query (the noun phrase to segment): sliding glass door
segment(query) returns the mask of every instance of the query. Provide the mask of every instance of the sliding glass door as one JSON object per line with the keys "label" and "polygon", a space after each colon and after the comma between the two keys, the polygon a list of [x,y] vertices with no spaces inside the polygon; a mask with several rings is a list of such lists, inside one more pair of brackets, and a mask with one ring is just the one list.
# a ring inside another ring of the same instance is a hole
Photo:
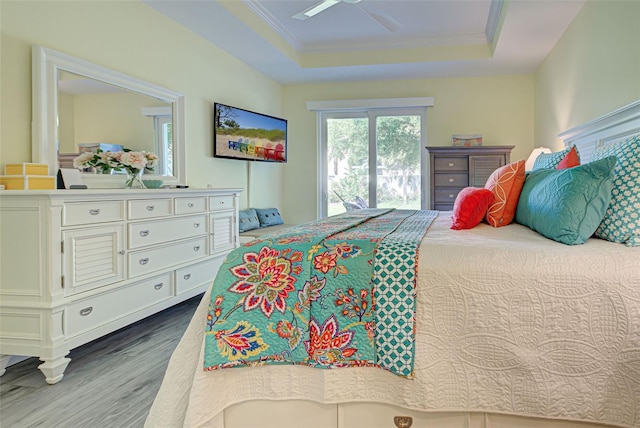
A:
{"label": "sliding glass door", "polygon": [[423,191],[426,187],[426,178],[422,172],[426,170],[427,157],[425,147],[426,108],[398,109],[389,110],[373,109],[368,111],[323,113],[321,122],[322,154],[321,182],[323,183],[321,207],[323,216],[337,214],[346,210],[367,207],[411,209],[426,209],[426,199]]}

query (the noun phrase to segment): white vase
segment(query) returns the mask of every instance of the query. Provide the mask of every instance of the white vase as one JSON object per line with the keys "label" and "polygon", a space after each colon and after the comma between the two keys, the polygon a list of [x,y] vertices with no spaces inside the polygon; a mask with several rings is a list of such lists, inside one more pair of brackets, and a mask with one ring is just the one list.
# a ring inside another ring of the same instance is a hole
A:
{"label": "white vase", "polygon": [[142,180],[142,175],[145,170],[141,169],[139,170],[132,170],[134,171],[127,170],[127,177],[124,188],[140,188],[144,189],[145,186]]}

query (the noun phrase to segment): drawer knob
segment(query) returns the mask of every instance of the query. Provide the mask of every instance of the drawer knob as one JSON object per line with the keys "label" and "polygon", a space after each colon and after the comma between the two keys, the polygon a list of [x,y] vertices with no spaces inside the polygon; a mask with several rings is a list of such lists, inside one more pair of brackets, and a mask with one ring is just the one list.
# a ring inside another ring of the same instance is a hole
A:
{"label": "drawer knob", "polygon": [[453,162],[449,162],[448,165],[449,167],[453,167],[454,165],[454,163]]}
{"label": "drawer knob", "polygon": [[163,283],[157,283],[159,284],[155,284],[154,287],[155,290],[159,290],[163,288]]}
{"label": "drawer knob", "polygon": [[140,236],[145,237],[149,235],[149,230],[142,230],[139,232]]}
{"label": "drawer knob", "polygon": [[122,250],[118,252],[118,254],[123,255],[126,253],[124,252],[126,251]]}
{"label": "drawer knob", "polygon": [[149,258],[142,258],[144,259],[140,259],[139,262],[140,265],[145,265],[149,262]]}
{"label": "drawer knob", "polygon": [[89,211],[90,215],[98,215],[100,213],[100,209],[90,209]]}
{"label": "drawer knob", "polygon": [[219,205],[224,205],[224,201],[219,201]]}
{"label": "drawer knob", "polygon": [[156,208],[152,205],[148,206],[145,208],[149,211],[154,211],[154,208]]}
{"label": "drawer knob", "polygon": [[412,425],[413,421],[412,417],[406,416],[395,416],[394,419],[394,423],[397,428],[410,428]]}
{"label": "drawer knob", "polygon": [[193,224],[194,228],[198,228],[200,225],[200,223],[195,223]]}
{"label": "drawer knob", "polygon": [[454,178],[450,178],[447,180],[451,183],[455,182],[454,181]]}
{"label": "drawer knob", "polygon": [[196,252],[200,250],[200,246],[194,246],[193,249],[194,252]]}
{"label": "drawer knob", "polygon": [[81,316],[87,316],[92,312],[93,308],[94,307],[90,307],[92,306],[85,308],[80,310],[79,312]]}
{"label": "drawer knob", "polygon": [[186,205],[190,208],[193,208],[194,206],[194,204],[193,203],[189,203]]}
{"label": "drawer knob", "polygon": [[451,193],[447,196],[449,196],[449,198],[454,198],[455,195]]}
{"label": "drawer knob", "polygon": [[190,272],[189,274],[184,275],[183,277],[185,280],[189,280],[191,276]]}

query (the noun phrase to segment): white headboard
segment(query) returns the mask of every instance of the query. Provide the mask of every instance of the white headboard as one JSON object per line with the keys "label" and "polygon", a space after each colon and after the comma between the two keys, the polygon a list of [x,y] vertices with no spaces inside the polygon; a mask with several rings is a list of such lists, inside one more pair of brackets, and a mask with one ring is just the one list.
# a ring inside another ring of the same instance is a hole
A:
{"label": "white headboard", "polygon": [[560,133],[557,136],[563,140],[565,147],[569,147],[575,145],[580,155],[581,163],[589,162],[593,153],[598,147],[614,143],[640,133],[640,100],[635,102],[586,123]]}

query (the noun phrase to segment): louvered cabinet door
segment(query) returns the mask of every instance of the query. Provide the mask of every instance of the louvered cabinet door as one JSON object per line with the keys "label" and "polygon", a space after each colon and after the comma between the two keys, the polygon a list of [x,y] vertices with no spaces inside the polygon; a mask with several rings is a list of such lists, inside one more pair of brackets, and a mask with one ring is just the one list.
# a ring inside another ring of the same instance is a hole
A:
{"label": "louvered cabinet door", "polygon": [[234,227],[235,217],[235,211],[229,210],[227,211],[220,211],[210,215],[210,220],[211,224],[210,228],[211,234],[211,243],[210,254],[215,255],[222,252],[227,252],[235,247],[235,231]]}
{"label": "louvered cabinet door", "polygon": [[67,295],[89,290],[120,281],[124,280],[124,225],[115,225],[63,231],[63,286]]}
{"label": "louvered cabinet door", "polygon": [[498,168],[506,164],[506,159],[505,155],[482,155],[478,156],[469,156],[469,185],[473,187],[484,187],[490,175]]}

